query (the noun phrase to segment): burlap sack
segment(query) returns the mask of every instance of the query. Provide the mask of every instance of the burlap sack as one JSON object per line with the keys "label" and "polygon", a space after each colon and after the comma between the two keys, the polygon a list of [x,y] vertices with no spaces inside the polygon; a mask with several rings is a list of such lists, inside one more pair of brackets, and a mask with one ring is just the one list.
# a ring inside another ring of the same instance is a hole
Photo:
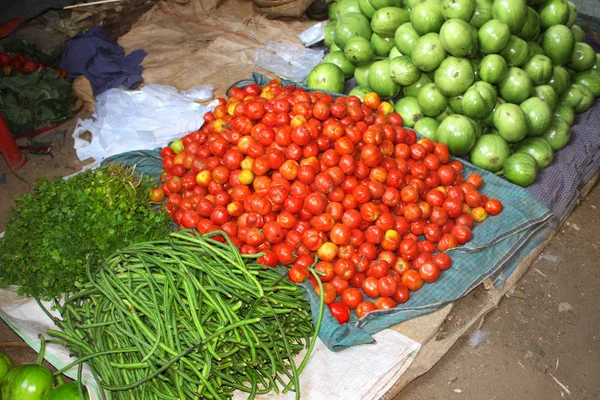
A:
{"label": "burlap sack", "polygon": [[[283,3],[271,6],[262,6],[258,4],[260,0],[254,0],[255,5],[254,10],[258,13],[270,19],[274,19],[286,17],[294,17],[292,18],[301,17],[305,13],[308,7],[312,4],[313,0],[299,0],[284,4]],[[276,1],[271,3],[277,3]]]}
{"label": "burlap sack", "polygon": [[144,68],[143,77],[145,83],[150,82],[171,85],[183,91],[198,85],[211,83],[215,86],[215,95],[222,96],[230,85],[238,81],[249,77],[254,70],[272,77],[274,75],[256,66],[252,57],[256,48],[264,48],[268,41],[278,42],[282,41],[302,45],[296,35],[315,23],[305,18],[295,20],[277,21],[269,20],[253,11],[253,2],[241,0],[191,0],[186,5],[180,5],[174,2],[159,2],[135,24],[131,30],[118,41],[128,52],[142,48],[148,53],[142,64]]}

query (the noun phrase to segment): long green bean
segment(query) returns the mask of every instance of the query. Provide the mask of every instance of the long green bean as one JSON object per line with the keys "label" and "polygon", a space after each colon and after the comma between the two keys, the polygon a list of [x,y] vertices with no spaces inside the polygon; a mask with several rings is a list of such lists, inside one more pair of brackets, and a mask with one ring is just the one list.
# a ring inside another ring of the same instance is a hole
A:
{"label": "long green bean", "polygon": [[[306,346],[312,351],[321,322],[318,317],[316,333],[310,307],[304,297],[304,290],[292,283],[278,271],[255,263],[256,255],[242,255],[224,232],[213,232],[203,236],[191,231],[173,233],[169,240],[135,244],[117,252],[97,268],[88,267],[89,282],[57,306],[63,319],[53,319],[63,332],[48,331],[63,340],[80,363],[86,361],[110,400],[139,399],[146,400],[199,398],[222,399],[232,397],[234,389],[247,392],[250,398],[267,392],[293,389],[300,396],[299,376],[306,364],[308,354],[297,368],[293,358]],[[215,240],[216,235],[226,238],[225,243]],[[322,314],[324,302],[321,298],[320,310]]]}

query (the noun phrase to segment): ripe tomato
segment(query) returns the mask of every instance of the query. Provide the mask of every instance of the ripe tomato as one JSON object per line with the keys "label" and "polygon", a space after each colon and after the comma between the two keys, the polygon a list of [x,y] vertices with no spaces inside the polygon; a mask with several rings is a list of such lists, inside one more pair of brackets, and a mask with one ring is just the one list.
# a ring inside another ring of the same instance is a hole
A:
{"label": "ripe tomato", "polygon": [[325,195],[321,193],[315,192],[317,193],[312,193],[307,196],[304,201],[304,208],[313,215],[319,215],[323,213],[326,207],[327,203],[327,199]]}
{"label": "ripe tomato", "polygon": [[458,243],[455,237],[449,233],[444,233],[441,238],[439,242],[438,240],[437,246],[439,251],[442,252],[457,247]]}
{"label": "ripe tomato", "polygon": [[323,273],[323,275],[319,274],[320,279],[324,282],[328,282],[334,278],[335,274],[334,268],[332,263],[328,261],[320,261],[315,265],[314,269]]}
{"label": "ripe tomato", "polygon": [[440,270],[437,264],[432,261],[428,261],[423,264],[419,270],[419,273],[424,282],[431,283],[435,282],[439,278],[440,274]]}
{"label": "ripe tomato", "polygon": [[368,297],[375,298],[379,297],[378,278],[374,277],[375,276],[371,276],[364,279],[362,286],[362,290]]}
{"label": "ripe tomato", "polygon": [[272,251],[265,251],[265,254],[261,257],[257,258],[257,263],[264,265],[266,265],[272,267],[276,267],[278,262],[277,257]]}
{"label": "ripe tomato", "polygon": [[418,255],[419,251],[418,245],[416,240],[406,238],[401,241],[399,248],[402,258],[409,261],[414,259]]}
{"label": "ripe tomato", "polygon": [[479,174],[475,173],[473,173],[467,177],[466,182],[471,184],[475,186],[476,188],[480,188],[481,187],[483,183],[483,179]]}
{"label": "ripe tomato", "polygon": [[351,310],[355,310],[358,306],[363,300],[363,294],[358,288],[352,287],[351,288],[345,289],[342,293],[342,302]]}
{"label": "ripe tomato", "polygon": [[378,287],[379,295],[383,297],[391,297],[395,294],[397,287],[397,282],[391,275],[387,275],[378,279]]}
{"label": "ripe tomato", "polygon": [[380,97],[377,93],[373,92],[372,92],[365,94],[363,97],[363,104],[372,110],[377,110],[377,109],[381,103],[381,101]]}
{"label": "ripe tomato", "polygon": [[363,317],[367,314],[372,311],[377,310],[377,307],[373,302],[369,301],[361,301],[356,308],[356,311],[359,318]]}
{"label": "ripe tomato", "polygon": [[492,199],[485,202],[484,207],[485,211],[490,215],[494,216],[498,214],[502,211],[503,207],[502,203],[497,199]]}
{"label": "ripe tomato", "polygon": [[338,246],[335,244],[331,242],[325,242],[318,248],[317,253],[320,259],[323,260],[328,261],[332,261],[337,257],[338,251]]}
{"label": "ripe tomato", "polygon": [[305,281],[308,277],[309,273],[308,269],[304,266],[300,265],[293,265],[288,272],[288,278],[293,282],[297,283],[301,283]]}
{"label": "ripe tomato", "polygon": [[334,302],[328,305],[329,309],[332,314],[340,324],[346,324],[350,319],[350,311],[347,305],[342,302]]}
{"label": "ripe tomato", "polygon": [[488,217],[488,213],[485,209],[484,207],[476,207],[471,210],[471,215],[474,220],[474,221],[479,222],[479,223],[484,221]]}
{"label": "ripe tomato", "polygon": [[423,286],[424,282],[423,278],[420,275],[418,271],[410,269],[404,272],[402,276],[402,284],[407,287],[411,291],[417,291]]}
{"label": "ripe tomato", "polygon": [[294,247],[287,243],[280,243],[273,247],[273,251],[281,264],[286,265],[291,264],[297,256],[294,252]]}
{"label": "ripe tomato", "polygon": [[462,245],[470,241],[472,236],[471,230],[468,227],[459,225],[455,225],[452,229],[451,231],[451,235],[455,237],[459,245]]}
{"label": "ripe tomato", "polygon": [[270,243],[273,244],[281,242],[285,239],[285,232],[282,226],[278,222],[274,221],[271,221],[264,224],[263,228],[263,232],[265,240]]}
{"label": "ripe tomato", "polygon": [[198,222],[200,221],[200,217],[195,211],[191,210],[185,210],[183,213],[181,220],[181,225],[183,225],[183,227],[187,229],[191,229],[195,227]]}
{"label": "ripe tomato", "polygon": [[377,299],[375,305],[376,303],[377,308],[382,310],[394,308],[396,307],[396,302],[390,297],[381,297]]}
{"label": "ripe tomato", "polygon": [[[322,284],[323,290],[323,295],[325,304],[330,304],[334,302],[337,296],[337,292],[335,288],[331,283],[327,282],[323,282]],[[319,296],[320,294],[320,290],[318,285],[316,286],[315,287],[315,291]]]}
{"label": "ripe tomato", "polygon": [[337,245],[346,245],[350,243],[351,237],[351,233],[352,227],[340,223],[336,223],[333,227],[329,233],[329,237],[331,241]]}
{"label": "ripe tomato", "polygon": [[402,283],[398,283],[396,289],[396,290],[392,297],[394,301],[395,301],[400,304],[404,303],[410,299],[410,292],[408,288],[403,284]]}
{"label": "ripe tomato", "polygon": [[383,155],[381,151],[377,145],[371,144],[365,144],[360,153],[360,156],[363,162],[369,167],[374,167],[380,164],[383,159]]}
{"label": "ripe tomato", "polygon": [[444,253],[438,253],[433,256],[433,261],[439,268],[442,271],[449,269],[452,263],[452,259],[451,258],[448,254]]}
{"label": "ripe tomato", "polygon": [[326,234],[320,230],[315,228],[310,228],[303,233],[302,239],[302,243],[311,251],[317,251],[323,244],[327,239]]}
{"label": "ripe tomato", "polygon": [[155,203],[159,203],[163,201],[165,196],[165,191],[161,188],[152,188],[149,195],[150,201]]}
{"label": "ripe tomato", "polygon": [[333,263],[334,268],[336,276],[347,281],[353,278],[356,273],[356,269],[354,264],[352,261],[338,258]]}
{"label": "ripe tomato", "polygon": [[337,276],[335,276],[330,282],[336,289],[338,297],[339,296],[341,296],[344,290],[346,290],[349,286],[349,282]]}
{"label": "ripe tomato", "polygon": [[437,172],[439,176],[442,185],[449,186],[453,185],[457,178],[458,173],[456,169],[448,165],[442,165],[438,170]]}
{"label": "ripe tomato", "polygon": [[450,197],[445,199],[443,204],[442,206],[446,211],[448,215],[448,217],[453,218],[455,218],[461,215],[463,211],[463,203],[460,199]]}

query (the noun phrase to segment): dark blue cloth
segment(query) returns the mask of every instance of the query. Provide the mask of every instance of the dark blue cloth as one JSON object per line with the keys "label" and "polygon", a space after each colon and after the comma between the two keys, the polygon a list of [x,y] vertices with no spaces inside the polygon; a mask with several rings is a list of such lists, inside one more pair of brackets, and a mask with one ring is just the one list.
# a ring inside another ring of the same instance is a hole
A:
{"label": "dark blue cloth", "polygon": [[69,40],[60,58],[60,67],[68,72],[68,78],[74,78],[83,74],[90,81],[94,92],[96,96],[109,89],[123,86],[127,88],[136,88],[141,82],[143,68],[140,64],[147,54],[143,49],[136,50],[127,55],[122,47],[116,42],[110,39],[100,26],[96,26],[83,35]]}

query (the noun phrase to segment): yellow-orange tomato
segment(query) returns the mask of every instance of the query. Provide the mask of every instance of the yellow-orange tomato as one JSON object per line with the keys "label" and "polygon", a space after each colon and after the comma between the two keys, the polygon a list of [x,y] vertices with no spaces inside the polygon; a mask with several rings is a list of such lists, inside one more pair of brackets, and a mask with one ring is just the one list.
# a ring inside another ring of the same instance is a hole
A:
{"label": "yellow-orange tomato", "polygon": [[470,214],[474,221],[478,222],[482,222],[487,219],[488,215],[488,213],[485,209],[485,208],[480,206],[472,209]]}
{"label": "yellow-orange tomato", "polygon": [[290,121],[290,125],[293,129],[298,127],[306,123],[307,122],[306,118],[302,115],[295,115]]}
{"label": "yellow-orange tomato", "polygon": [[224,119],[220,118],[217,118],[212,124],[212,130],[216,133],[221,133],[226,128],[227,124]]}
{"label": "yellow-orange tomato", "polygon": [[199,186],[208,187],[209,184],[212,180],[212,175],[210,171],[208,170],[201,170],[196,176],[196,182]]}
{"label": "yellow-orange tomato", "polygon": [[377,108],[377,112],[378,114],[386,116],[393,112],[394,112],[394,106],[390,103],[386,101],[383,101]]}
{"label": "yellow-orange tomato", "polygon": [[243,169],[238,175],[238,179],[241,184],[246,185],[250,185],[254,180],[254,174],[251,170]]}
{"label": "yellow-orange tomato", "polygon": [[320,260],[325,261],[332,261],[337,257],[338,251],[339,250],[337,245],[332,242],[325,242],[318,248],[317,253],[319,257]]}
{"label": "yellow-orange tomato", "polygon": [[244,170],[252,170],[254,163],[254,158],[250,157],[251,156],[247,156],[241,161],[240,166],[240,168]]}
{"label": "yellow-orange tomato", "polygon": [[379,106],[381,104],[381,100],[379,95],[378,94],[374,92],[370,92],[370,93],[365,94],[363,98],[363,104],[365,105],[372,110],[376,110]]}

